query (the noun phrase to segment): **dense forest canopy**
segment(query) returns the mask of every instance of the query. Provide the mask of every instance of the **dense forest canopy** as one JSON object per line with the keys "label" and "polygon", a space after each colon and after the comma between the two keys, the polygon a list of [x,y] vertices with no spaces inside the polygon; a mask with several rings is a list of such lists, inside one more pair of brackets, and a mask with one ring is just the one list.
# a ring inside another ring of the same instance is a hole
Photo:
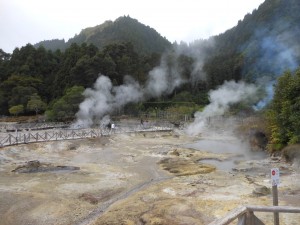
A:
{"label": "dense forest canopy", "polygon": [[[83,100],[82,93],[86,88],[92,87],[100,74],[107,76],[115,87],[124,84],[124,78],[129,75],[144,88],[153,70],[169,74],[170,79],[180,78],[180,83],[173,87],[171,92],[164,92],[136,105],[127,107],[128,111],[137,110],[146,110],[151,107],[158,108],[171,108],[182,101],[185,105],[191,105],[201,107],[208,103],[208,91],[217,87],[227,81],[233,80],[238,81],[242,80],[271,87],[275,83],[275,94],[268,113],[269,120],[273,127],[272,134],[273,146],[280,148],[289,143],[299,142],[299,95],[299,71],[295,72],[300,63],[300,0],[266,0],[258,9],[247,15],[236,26],[222,34],[210,38],[206,40],[198,40],[189,44],[183,43],[171,43],[151,28],[127,16],[120,17],[115,21],[108,21],[98,26],[84,29],[68,41],[62,40],[55,40],[43,41],[35,45],[28,44],[23,47],[15,49],[12,54],[6,53],[0,49],[0,115],[38,114],[47,111],[48,118],[62,120],[69,120],[73,118],[78,108],[79,103]],[[198,108],[193,106],[192,114]],[[169,80],[170,87],[175,83]]]}

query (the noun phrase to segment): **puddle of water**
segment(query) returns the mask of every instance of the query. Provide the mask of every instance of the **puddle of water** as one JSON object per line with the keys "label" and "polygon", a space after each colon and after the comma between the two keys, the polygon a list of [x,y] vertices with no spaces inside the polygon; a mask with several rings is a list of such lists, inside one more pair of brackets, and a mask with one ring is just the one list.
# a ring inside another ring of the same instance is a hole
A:
{"label": "puddle of water", "polygon": [[194,143],[188,144],[187,145],[188,148],[192,148],[198,150],[205,151],[218,154],[223,154],[227,153],[236,154],[245,154],[246,151],[249,151],[249,145],[246,144],[237,140],[201,140],[199,141]]}
{"label": "puddle of water", "polygon": [[214,140],[204,139],[193,143],[185,145],[184,147],[191,148],[196,150],[208,152],[218,154],[226,154],[228,157],[228,154],[233,154],[225,160],[211,159],[206,159],[200,160],[201,163],[205,163],[210,164],[216,166],[217,169],[221,170],[230,171],[234,168],[238,166],[239,162],[248,160],[263,159],[268,156],[263,152],[252,152],[248,143],[242,142],[237,139],[226,139]]}
{"label": "puddle of water", "polygon": [[199,161],[201,163],[209,164],[214,166],[220,170],[226,171],[230,171],[238,164],[235,161],[231,160],[225,160],[221,161],[216,159],[204,159]]}

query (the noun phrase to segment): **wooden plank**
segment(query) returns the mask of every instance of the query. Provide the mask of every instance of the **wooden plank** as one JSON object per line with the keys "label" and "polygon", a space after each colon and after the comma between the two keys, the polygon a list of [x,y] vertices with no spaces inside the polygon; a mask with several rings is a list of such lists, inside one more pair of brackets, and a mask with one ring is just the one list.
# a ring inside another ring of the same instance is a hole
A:
{"label": "wooden plank", "polygon": [[38,138],[39,136],[41,140],[44,141],[46,140],[45,137],[41,136],[43,135],[39,133],[36,134],[38,134]]}
{"label": "wooden plank", "polygon": [[247,212],[247,208],[245,206],[241,206],[241,207],[236,208],[230,212],[224,217],[216,220],[210,223],[209,225],[226,225],[230,223],[238,218]]}
{"label": "wooden plank", "polygon": [[287,213],[300,213],[300,207],[281,206],[280,206],[246,206],[246,207],[249,211],[260,212],[270,212]]}
{"label": "wooden plank", "polygon": [[[242,225],[247,224],[246,221],[249,222],[246,218],[246,213],[251,213],[253,216],[253,218],[249,218],[250,220],[253,219],[255,220],[254,224],[263,224],[263,222],[259,220],[256,216],[254,216],[253,212],[268,212],[275,213],[273,212],[280,213],[300,213],[300,209],[299,207],[281,206],[253,206],[249,205],[251,206],[245,206],[239,207],[235,209],[230,212],[224,217],[216,220],[210,223],[209,225],[227,225],[238,218],[239,218],[239,223],[237,224]],[[250,223],[251,225],[251,220]]]}
{"label": "wooden plank", "polygon": [[[277,185],[272,185],[272,190],[273,202],[273,206],[278,206],[278,190]],[[274,212],[274,225],[279,225],[279,214],[278,212]]]}
{"label": "wooden plank", "polygon": [[48,139],[49,140],[55,140],[54,136],[56,135],[52,132],[53,133],[48,133],[48,137],[47,135]]}
{"label": "wooden plank", "polygon": [[[32,138],[36,139],[36,135],[35,137],[31,132],[29,137],[33,137]],[[29,138],[29,139],[30,139],[31,138]],[[32,140],[32,142],[33,142],[33,141]]]}

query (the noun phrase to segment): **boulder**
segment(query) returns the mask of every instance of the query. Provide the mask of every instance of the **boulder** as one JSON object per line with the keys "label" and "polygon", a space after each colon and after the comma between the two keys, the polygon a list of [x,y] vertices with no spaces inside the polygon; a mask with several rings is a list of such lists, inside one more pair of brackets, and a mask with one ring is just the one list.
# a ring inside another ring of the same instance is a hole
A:
{"label": "boulder", "polygon": [[296,164],[300,163],[300,144],[293,144],[295,145],[291,145],[284,148],[282,152],[283,154],[284,159],[288,162],[293,163],[298,163]]}
{"label": "boulder", "polygon": [[268,143],[268,140],[264,132],[255,129],[251,129],[249,133],[249,142],[252,150],[255,151],[263,151],[265,150]]}
{"label": "boulder", "polygon": [[271,190],[265,186],[259,186],[255,188],[252,193],[256,196],[265,196],[271,194]]}

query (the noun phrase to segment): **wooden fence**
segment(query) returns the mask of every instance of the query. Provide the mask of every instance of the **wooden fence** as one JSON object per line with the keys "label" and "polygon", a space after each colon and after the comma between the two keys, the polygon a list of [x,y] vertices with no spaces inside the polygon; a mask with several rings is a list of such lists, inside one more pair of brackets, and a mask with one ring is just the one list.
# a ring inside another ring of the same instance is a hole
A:
{"label": "wooden fence", "polygon": [[254,212],[259,212],[280,213],[300,213],[300,209],[299,207],[279,206],[272,206],[268,207],[262,206],[243,206],[233,210],[224,217],[220,219],[216,220],[209,224],[210,225],[227,225],[237,220],[237,225],[265,225],[261,220],[254,215]]}
{"label": "wooden fence", "polygon": [[146,132],[165,131],[169,131],[173,129],[173,125],[168,123],[163,123],[159,125],[150,123],[145,125],[116,125],[114,129],[110,129],[105,127],[101,127],[93,129],[57,129],[47,130],[29,131],[25,129],[21,131],[2,133],[2,136],[0,136],[0,147],[3,147],[13,145],[24,144],[38,142],[54,141],[63,140],[69,140],[89,138],[95,138],[115,134],[134,132]]}

